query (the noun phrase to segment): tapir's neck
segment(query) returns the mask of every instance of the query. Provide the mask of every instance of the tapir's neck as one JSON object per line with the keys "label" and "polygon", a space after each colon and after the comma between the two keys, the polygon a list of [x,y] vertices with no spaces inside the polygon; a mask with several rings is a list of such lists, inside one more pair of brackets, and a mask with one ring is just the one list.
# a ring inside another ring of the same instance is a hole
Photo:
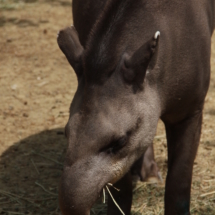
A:
{"label": "tapir's neck", "polygon": [[97,45],[101,43],[106,39],[112,35],[113,34],[110,34],[115,28],[118,22],[124,13],[125,9],[125,4],[130,0],[123,0],[125,1],[119,0],[107,0],[106,4],[104,8],[96,22],[93,27],[90,33],[87,43],[86,48],[89,52],[96,47],[94,46]]}
{"label": "tapir's neck", "polygon": [[[116,68],[124,52],[131,54],[147,41],[158,30],[154,22],[156,14],[150,10],[150,7],[148,1],[138,0],[135,1],[131,0],[108,0],[103,11],[100,15],[91,31],[87,42],[86,49],[84,57],[84,64],[88,70],[88,74],[87,78],[94,77],[98,77],[104,75],[104,73],[108,73]],[[141,19],[141,23],[137,21]]]}

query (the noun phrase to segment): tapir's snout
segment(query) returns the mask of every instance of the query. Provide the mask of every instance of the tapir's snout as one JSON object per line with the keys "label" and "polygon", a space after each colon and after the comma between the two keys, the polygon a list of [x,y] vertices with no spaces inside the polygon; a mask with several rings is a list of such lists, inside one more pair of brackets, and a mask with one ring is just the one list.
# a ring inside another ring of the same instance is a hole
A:
{"label": "tapir's snout", "polygon": [[60,208],[62,212],[62,215],[89,215],[91,208],[99,197],[101,192],[103,188],[108,182],[108,177],[104,170],[99,167],[101,166],[95,165],[94,159],[89,159],[87,160],[82,160],[77,162],[71,166],[65,167],[62,175],[59,187],[59,202]]}
{"label": "tapir's snout", "polygon": [[95,190],[96,186],[91,186],[90,183],[86,187],[86,183],[91,180],[86,178],[80,178],[85,176],[78,175],[66,170],[66,172],[65,170],[61,179],[59,190],[59,202],[62,213],[62,215],[88,215],[90,214],[90,210],[92,206],[97,199],[99,195],[99,191]]}

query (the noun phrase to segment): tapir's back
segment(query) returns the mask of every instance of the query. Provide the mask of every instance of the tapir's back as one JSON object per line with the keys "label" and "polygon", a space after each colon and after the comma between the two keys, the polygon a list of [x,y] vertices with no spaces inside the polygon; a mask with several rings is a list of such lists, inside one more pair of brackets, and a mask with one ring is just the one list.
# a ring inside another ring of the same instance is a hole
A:
{"label": "tapir's back", "polygon": [[[74,24],[79,34],[80,39],[81,43],[85,44],[91,29],[98,18],[100,13],[104,10],[105,4],[113,0],[73,0],[72,4],[73,12],[73,16]],[[175,12],[170,15],[170,19],[173,16],[177,16],[177,10],[182,9],[187,16],[187,20],[189,23],[189,16],[193,11],[197,11],[201,8],[205,8],[207,12],[208,16],[210,16],[211,28],[215,27],[215,18],[213,14],[215,10],[215,5],[214,0],[188,0],[184,1],[176,0],[162,0],[158,1],[150,0],[152,1],[146,0],[139,0],[149,5],[151,4],[151,8],[155,8],[155,12],[159,16],[160,12],[165,13],[171,8],[172,9],[168,11]],[[138,9],[141,11],[141,8]]]}

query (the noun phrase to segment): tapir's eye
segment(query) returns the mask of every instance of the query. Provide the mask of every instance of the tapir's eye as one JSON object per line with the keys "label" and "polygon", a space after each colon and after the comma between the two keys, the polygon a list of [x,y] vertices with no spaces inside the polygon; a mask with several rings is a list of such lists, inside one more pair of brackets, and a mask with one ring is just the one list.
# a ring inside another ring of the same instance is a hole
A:
{"label": "tapir's eye", "polygon": [[122,137],[111,142],[107,149],[107,153],[111,153],[115,154],[116,153],[126,145],[127,141],[127,137],[125,136]]}

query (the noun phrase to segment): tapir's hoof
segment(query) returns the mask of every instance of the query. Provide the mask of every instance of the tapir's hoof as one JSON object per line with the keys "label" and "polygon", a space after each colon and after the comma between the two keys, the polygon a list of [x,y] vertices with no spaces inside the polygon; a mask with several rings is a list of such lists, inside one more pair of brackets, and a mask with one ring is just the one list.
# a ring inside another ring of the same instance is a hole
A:
{"label": "tapir's hoof", "polygon": [[[144,181],[149,181],[153,180],[154,181],[163,182],[163,180],[160,172],[156,162],[155,161],[154,156],[154,152],[153,145],[150,145],[147,149],[145,153],[135,162],[131,169],[131,171],[132,175],[136,175],[139,176],[139,180]],[[137,181],[137,178],[136,179]]]}
{"label": "tapir's hoof", "polygon": [[158,171],[157,176],[152,176],[147,178],[146,181],[150,183],[163,183],[163,179],[160,171],[159,173]]}
{"label": "tapir's hoof", "polygon": [[134,164],[131,170],[133,180],[136,181],[156,182],[163,183],[163,181],[161,173],[159,170],[157,165],[155,161],[152,159],[149,160],[147,159],[144,160],[142,156],[135,164]]}
{"label": "tapir's hoof", "polygon": [[148,161],[147,165],[148,164],[147,166],[145,161],[145,163],[142,163],[146,165],[143,165],[140,172],[141,180],[142,181],[153,181],[151,180],[155,181],[156,180],[158,182],[163,182],[162,176],[155,161],[150,161],[150,164]]}

